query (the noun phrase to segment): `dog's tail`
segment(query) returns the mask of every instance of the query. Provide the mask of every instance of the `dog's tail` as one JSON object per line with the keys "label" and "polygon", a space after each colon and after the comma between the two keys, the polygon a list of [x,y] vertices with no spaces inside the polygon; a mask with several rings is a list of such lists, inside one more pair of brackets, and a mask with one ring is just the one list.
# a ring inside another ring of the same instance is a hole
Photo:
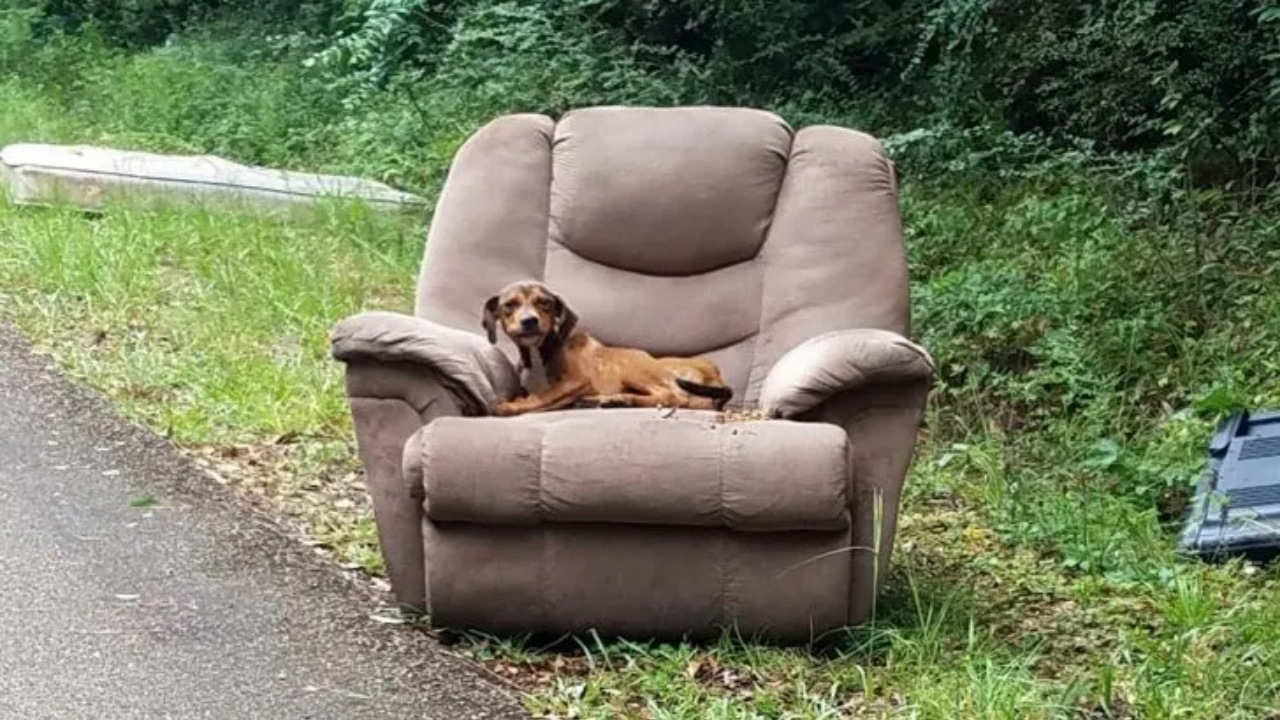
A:
{"label": "dog's tail", "polygon": [[682,389],[691,394],[710,398],[717,401],[717,407],[723,407],[733,396],[733,389],[727,386],[711,385],[707,385],[690,381],[682,378],[677,378],[676,383]]}

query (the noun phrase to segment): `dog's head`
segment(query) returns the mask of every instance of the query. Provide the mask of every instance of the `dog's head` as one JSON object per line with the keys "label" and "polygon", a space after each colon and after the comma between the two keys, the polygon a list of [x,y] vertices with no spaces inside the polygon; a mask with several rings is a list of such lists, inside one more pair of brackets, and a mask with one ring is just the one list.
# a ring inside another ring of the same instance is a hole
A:
{"label": "dog's head", "polygon": [[577,323],[577,316],[560,297],[540,282],[532,281],[520,281],[509,285],[487,300],[484,307],[482,324],[486,331],[490,343],[496,343],[498,326],[521,349],[539,348],[550,336],[569,337]]}

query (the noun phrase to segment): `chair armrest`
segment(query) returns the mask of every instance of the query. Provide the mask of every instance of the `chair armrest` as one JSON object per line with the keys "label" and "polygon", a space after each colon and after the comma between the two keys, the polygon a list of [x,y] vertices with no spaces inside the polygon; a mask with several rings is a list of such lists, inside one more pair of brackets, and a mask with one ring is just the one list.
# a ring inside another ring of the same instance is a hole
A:
{"label": "chair armrest", "polygon": [[859,329],[832,332],[809,339],[784,354],[766,376],[760,397],[762,409],[771,417],[833,424],[844,428],[850,439],[852,467],[849,492],[852,523],[851,546],[875,551],[852,553],[852,588],[860,589],[850,595],[849,623],[859,625],[874,615],[875,595],[861,589],[881,586],[888,570],[896,532],[900,497],[915,446],[919,424],[934,374],[934,363],[926,350],[897,334],[881,330]]}
{"label": "chair armrest", "polygon": [[334,358],[348,364],[373,362],[408,363],[426,367],[471,415],[488,415],[496,403],[515,395],[519,388],[519,378],[511,361],[495,346],[479,335],[451,328],[411,315],[381,311],[368,311],[351,316],[337,323],[331,335],[331,351]]}
{"label": "chair armrest", "polygon": [[924,348],[893,332],[873,329],[852,329],[830,332],[804,341],[783,355],[765,377],[760,397],[761,408],[767,416],[775,418],[793,418],[809,411],[841,393],[871,385],[906,383],[918,383],[927,386],[932,382],[935,367],[932,359]]}

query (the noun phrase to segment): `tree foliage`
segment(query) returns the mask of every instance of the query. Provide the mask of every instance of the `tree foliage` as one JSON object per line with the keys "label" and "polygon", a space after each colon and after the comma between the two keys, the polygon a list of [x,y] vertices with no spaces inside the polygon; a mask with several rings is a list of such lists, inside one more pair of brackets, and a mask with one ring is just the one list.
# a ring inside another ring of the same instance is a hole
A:
{"label": "tree foliage", "polygon": [[159,46],[192,23],[221,18],[306,36],[317,49],[306,63],[325,71],[350,103],[366,102],[370,94],[392,86],[412,94],[430,86],[455,88],[480,105],[501,97],[532,110],[556,111],[568,105],[596,102],[698,102],[751,104],[860,119],[886,133],[922,127],[988,127],[1088,146],[1099,152],[1167,151],[1208,182],[1270,181],[1280,154],[1280,0],[1071,0],[1053,3],[989,0],[265,0],[251,4],[224,0],[0,0],[0,7],[38,9],[37,35],[94,28],[111,42],[130,47]]}

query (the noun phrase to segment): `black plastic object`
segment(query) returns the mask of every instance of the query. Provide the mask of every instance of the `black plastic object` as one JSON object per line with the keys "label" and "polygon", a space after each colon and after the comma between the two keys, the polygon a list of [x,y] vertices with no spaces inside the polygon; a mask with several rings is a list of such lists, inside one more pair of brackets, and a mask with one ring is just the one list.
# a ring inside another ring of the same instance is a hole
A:
{"label": "black plastic object", "polygon": [[1206,559],[1223,559],[1234,556],[1242,556],[1254,561],[1265,562],[1280,556],[1280,411],[1250,412],[1235,413],[1221,423],[1210,442],[1208,468],[1198,487],[1180,539],[1182,552]]}

